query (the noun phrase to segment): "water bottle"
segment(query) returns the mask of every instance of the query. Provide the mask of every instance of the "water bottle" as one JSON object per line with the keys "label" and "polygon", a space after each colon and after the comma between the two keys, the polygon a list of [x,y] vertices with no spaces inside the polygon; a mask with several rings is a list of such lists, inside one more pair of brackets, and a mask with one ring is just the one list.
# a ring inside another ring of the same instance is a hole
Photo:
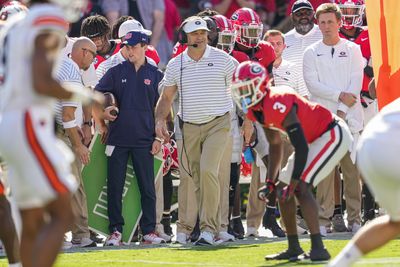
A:
{"label": "water bottle", "polygon": [[244,158],[245,162],[249,164],[254,162],[254,159],[251,148],[249,146],[247,147],[246,148],[243,153],[244,154]]}

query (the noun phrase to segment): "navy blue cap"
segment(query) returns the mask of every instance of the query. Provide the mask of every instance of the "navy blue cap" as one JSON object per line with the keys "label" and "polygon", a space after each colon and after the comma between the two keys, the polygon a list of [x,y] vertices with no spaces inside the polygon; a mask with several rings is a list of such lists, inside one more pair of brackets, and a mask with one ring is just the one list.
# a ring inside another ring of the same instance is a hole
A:
{"label": "navy blue cap", "polygon": [[129,32],[125,35],[124,40],[121,44],[121,48],[122,47],[125,45],[134,46],[139,43],[149,44],[150,40],[149,36],[146,33],[138,31],[132,31],[130,32]]}

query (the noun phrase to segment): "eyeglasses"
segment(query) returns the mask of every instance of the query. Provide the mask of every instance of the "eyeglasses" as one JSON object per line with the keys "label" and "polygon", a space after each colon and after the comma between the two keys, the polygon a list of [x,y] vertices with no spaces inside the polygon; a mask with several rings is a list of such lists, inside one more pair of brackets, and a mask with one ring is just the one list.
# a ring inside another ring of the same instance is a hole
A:
{"label": "eyeglasses", "polygon": [[97,55],[97,53],[92,51],[92,50],[86,48],[82,48],[83,51],[87,51],[91,53],[94,59]]}

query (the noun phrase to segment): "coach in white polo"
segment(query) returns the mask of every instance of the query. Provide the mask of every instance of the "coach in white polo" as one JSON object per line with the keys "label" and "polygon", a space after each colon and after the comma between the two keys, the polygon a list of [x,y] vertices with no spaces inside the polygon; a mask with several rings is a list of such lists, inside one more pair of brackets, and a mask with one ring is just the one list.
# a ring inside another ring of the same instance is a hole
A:
{"label": "coach in white polo", "polygon": [[166,120],[176,93],[179,92],[179,115],[183,138],[183,148],[188,160],[188,166],[182,166],[192,178],[195,185],[196,195],[199,205],[199,211],[201,235],[196,243],[198,245],[212,245],[218,232],[219,222],[219,205],[220,197],[218,171],[230,130],[230,117],[229,112],[233,106],[230,90],[232,77],[235,68],[234,59],[223,51],[207,45],[208,28],[206,23],[201,17],[193,16],[185,20],[182,25],[183,34],[180,35],[180,42],[187,44],[188,49],[178,56],[170,60],[167,66],[163,82],[164,88],[156,108],[156,133],[158,138],[169,138],[166,125]]}

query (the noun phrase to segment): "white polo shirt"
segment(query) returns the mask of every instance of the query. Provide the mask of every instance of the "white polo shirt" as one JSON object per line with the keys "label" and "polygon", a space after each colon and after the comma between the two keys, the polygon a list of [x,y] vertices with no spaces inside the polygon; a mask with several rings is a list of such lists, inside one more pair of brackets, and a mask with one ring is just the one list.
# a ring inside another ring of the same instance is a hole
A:
{"label": "white polo shirt", "polygon": [[307,89],[303,80],[303,74],[299,70],[300,68],[293,63],[283,59],[281,63],[277,68],[273,67],[272,73],[273,73],[274,82],[275,86],[279,86],[284,85],[288,86],[295,90],[298,94],[302,96],[309,97],[309,93]]}
{"label": "white polo shirt", "polygon": [[232,110],[231,86],[233,73],[235,68],[235,59],[223,51],[207,45],[204,55],[200,60],[195,61],[188,56],[187,50],[178,56],[170,60],[167,66],[163,82],[163,86],[177,86],[179,95],[179,108],[178,115],[183,121],[196,124],[200,124],[209,122],[217,116],[220,116]]}
{"label": "white polo shirt", "polygon": [[[69,84],[72,86],[85,88],[82,81],[82,76],[79,67],[70,57],[64,56],[57,70],[56,77],[58,81],[62,84]],[[55,117],[57,124],[62,125],[63,120],[62,119],[62,111],[63,107],[76,107],[75,114],[75,119],[78,126],[81,126],[83,123],[83,115],[82,104],[79,102],[68,101],[68,100],[63,101],[59,100],[55,105]]]}
{"label": "white polo shirt", "polygon": [[[322,39],[322,34],[318,26],[319,25],[314,25],[312,29],[308,33],[304,35],[300,34],[294,29],[290,30],[289,32],[285,34],[285,41],[286,47],[283,52],[282,58],[296,65],[298,68],[299,73],[303,73],[303,55],[306,48],[312,44]],[[301,85],[299,86],[307,88],[304,81],[302,74],[300,80]]]}

